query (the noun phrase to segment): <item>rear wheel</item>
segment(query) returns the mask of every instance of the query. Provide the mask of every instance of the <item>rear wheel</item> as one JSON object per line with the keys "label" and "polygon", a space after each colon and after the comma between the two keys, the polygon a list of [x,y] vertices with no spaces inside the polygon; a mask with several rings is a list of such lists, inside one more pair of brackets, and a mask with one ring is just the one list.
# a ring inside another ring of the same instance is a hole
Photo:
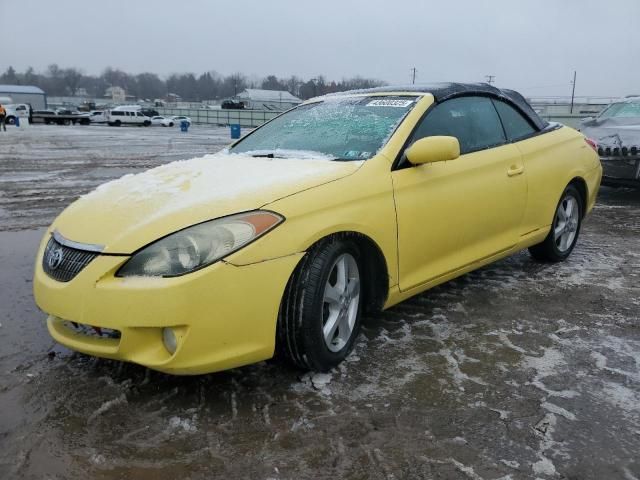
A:
{"label": "rear wheel", "polygon": [[120,127],[121,126],[121,122],[120,120],[116,120],[114,123],[114,124],[116,127]]}
{"label": "rear wheel", "polygon": [[557,206],[550,231],[544,241],[529,248],[530,254],[535,258],[542,261],[557,262],[565,260],[571,253],[577,242],[583,217],[584,207],[581,195],[574,185],[569,185],[562,194],[561,199]]}
{"label": "rear wheel", "polygon": [[339,364],[351,351],[360,328],[360,319],[362,300],[360,253],[356,245],[350,241],[340,240],[328,240],[317,245],[306,254],[289,281],[281,304],[278,321],[277,343],[279,352],[292,363],[302,368],[325,372]]}

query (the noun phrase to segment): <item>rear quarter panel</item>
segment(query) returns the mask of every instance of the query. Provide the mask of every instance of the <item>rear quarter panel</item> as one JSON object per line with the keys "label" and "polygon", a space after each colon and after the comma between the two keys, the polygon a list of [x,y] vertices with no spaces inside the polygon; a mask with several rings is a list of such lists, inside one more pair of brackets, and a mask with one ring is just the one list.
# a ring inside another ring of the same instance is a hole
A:
{"label": "rear quarter panel", "polygon": [[521,234],[526,235],[540,229],[547,229],[551,225],[556,206],[564,189],[576,177],[585,180],[587,187],[587,210],[592,208],[599,187],[601,167],[597,154],[586,143],[582,134],[568,127],[564,126],[557,129],[516,143],[522,154],[527,178],[527,207],[523,220]]}

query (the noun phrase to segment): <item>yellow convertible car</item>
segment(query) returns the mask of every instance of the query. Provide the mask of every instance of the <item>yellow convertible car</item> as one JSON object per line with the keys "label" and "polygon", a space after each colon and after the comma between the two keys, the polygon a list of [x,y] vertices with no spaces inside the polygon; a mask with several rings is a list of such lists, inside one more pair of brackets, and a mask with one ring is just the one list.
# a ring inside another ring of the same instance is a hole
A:
{"label": "yellow convertible car", "polygon": [[451,83],[420,87],[388,87],[343,93],[312,99],[263,125],[218,154],[172,163],[104,184],[72,204],[54,221],[43,239],[36,260],[34,290],[36,302],[47,315],[48,332],[61,344],[87,354],[131,362],[172,374],[203,374],[257,362],[279,354],[306,370],[327,371],[344,359],[353,347],[364,311],[389,307],[441,283],[525,248],[540,261],[563,261],[575,247],[584,217],[593,208],[603,172],[593,143],[571,128],[542,121],[518,93],[489,86]]}

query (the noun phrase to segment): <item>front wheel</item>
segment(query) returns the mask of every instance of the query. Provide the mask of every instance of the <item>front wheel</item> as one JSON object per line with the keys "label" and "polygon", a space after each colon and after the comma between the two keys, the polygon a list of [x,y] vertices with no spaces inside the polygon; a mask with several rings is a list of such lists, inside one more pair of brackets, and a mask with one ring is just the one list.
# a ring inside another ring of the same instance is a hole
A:
{"label": "front wheel", "polygon": [[299,367],[316,371],[325,372],[339,364],[351,351],[360,328],[360,318],[362,302],[360,252],[354,243],[347,240],[332,239],[318,244],[308,252],[294,272],[286,288],[279,312],[277,337],[278,351],[289,361]]}
{"label": "front wheel", "polygon": [[577,242],[583,217],[584,207],[581,195],[574,185],[569,185],[563,193],[557,206],[552,224],[549,233],[543,242],[529,248],[530,253],[536,260],[551,262],[557,262],[565,260],[571,253]]}

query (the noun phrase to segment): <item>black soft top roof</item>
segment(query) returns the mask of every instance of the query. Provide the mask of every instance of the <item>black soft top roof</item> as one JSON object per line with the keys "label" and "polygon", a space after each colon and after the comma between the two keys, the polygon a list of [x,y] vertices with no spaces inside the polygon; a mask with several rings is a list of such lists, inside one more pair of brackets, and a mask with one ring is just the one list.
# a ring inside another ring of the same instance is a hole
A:
{"label": "black soft top roof", "polygon": [[535,125],[540,131],[549,125],[545,120],[541,119],[521,94],[513,90],[496,88],[486,83],[431,83],[433,84],[404,85],[386,86],[367,89],[354,90],[332,94],[337,96],[342,95],[358,93],[410,92],[423,93],[428,93],[432,94],[438,103],[453,97],[472,95],[489,96],[495,97],[505,101],[513,105]]}

